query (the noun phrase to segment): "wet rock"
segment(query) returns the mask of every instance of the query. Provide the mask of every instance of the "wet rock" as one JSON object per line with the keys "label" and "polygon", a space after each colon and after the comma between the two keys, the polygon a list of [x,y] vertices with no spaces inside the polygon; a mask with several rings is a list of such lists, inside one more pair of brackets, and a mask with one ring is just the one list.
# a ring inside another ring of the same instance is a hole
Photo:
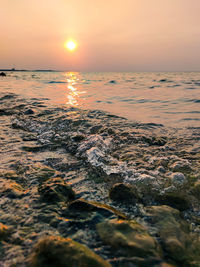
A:
{"label": "wet rock", "polygon": [[115,201],[130,202],[134,203],[139,201],[138,200],[140,199],[136,186],[129,185],[121,183],[116,183],[111,189],[109,193],[109,197],[113,200]]}
{"label": "wet rock", "polygon": [[191,192],[192,190],[192,192],[195,196],[197,198],[200,200],[200,180],[196,181],[198,182],[195,182],[194,187],[193,185]]}
{"label": "wet rock", "polygon": [[174,186],[177,187],[183,187],[187,184],[187,180],[184,174],[179,172],[175,172],[177,173],[172,173],[171,177],[171,181]]}
{"label": "wet rock", "polygon": [[92,126],[90,129],[90,133],[92,134],[96,134],[100,131],[99,130],[103,128],[103,125],[94,125],[96,126]]}
{"label": "wet rock", "polygon": [[5,72],[1,72],[0,75],[2,77],[6,77],[6,73]]}
{"label": "wet rock", "polygon": [[161,173],[166,173],[166,171],[164,167],[163,166],[159,166],[157,170]]}
{"label": "wet rock", "polygon": [[30,109],[28,109],[23,113],[26,115],[31,115],[35,113],[34,110]]}
{"label": "wet rock", "polygon": [[127,178],[126,177],[125,182],[135,186],[137,187],[137,189],[142,196],[146,198],[150,198],[162,190],[163,186],[165,182],[164,179],[159,179],[155,177],[148,174],[142,174],[138,173],[137,177],[133,177]]}
{"label": "wet rock", "polygon": [[1,188],[0,191],[2,194],[3,195],[9,198],[21,198],[25,195],[27,191],[25,191],[23,187],[17,183],[12,181],[12,182],[6,181],[8,182],[4,182],[1,184]]}
{"label": "wet rock", "polygon": [[63,179],[59,178],[52,178],[43,183],[39,186],[38,190],[43,200],[49,202],[53,202],[67,201],[67,202],[72,200],[75,199],[75,193],[71,187],[71,186],[64,182]]}
{"label": "wet rock", "polygon": [[151,146],[164,146],[167,142],[167,138],[165,137],[159,137],[155,136],[149,137],[151,136],[146,137],[148,136],[144,136],[143,135],[142,140],[147,143]]}
{"label": "wet rock", "polygon": [[157,233],[161,241],[163,248],[168,255],[167,257],[172,259],[180,264],[184,262],[185,266],[190,266],[189,263],[192,257],[194,251],[192,251],[192,240],[189,234],[189,228],[187,224],[181,217],[179,211],[168,206],[154,206],[146,208],[147,213],[149,217],[148,221],[157,229]]}
{"label": "wet rock", "polygon": [[111,248],[119,253],[124,256],[132,257],[134,256],[147,258],[152,256],[160,258],[161,252],[159,245],[155,239],[149,235],[146,229],[135,221],[129,221],[113,219],[114,220],[107,221],[97,224],[97,230],[99,235],[103,242],[111,246]]}
{"label": "wet rock", "polygon": [[188,172],[192,171],[190,163],[186,160],[182,161],[177,161],[170,166],[170,169],[174,172]]}
{"label": "wet rock", "polygon": [[9,236],[11,232],[11,228],[7,226],[2,223],[0,223],[0,241],[5,239]]}
{"label": "wet rock", "polygon": [[88,266],[95,267],[111,267],[111,265],[89,249],[89,248],[83,245],[68,238],[67,239],[56,236],[50,236],[40,240],[36,245],[32,253],[29,257],[28,264],[29,267],[51,267],[57,266],[62,267],[66,267],[70,266],[75,267],[84,267]]}
{"label": "wet rock", "polygon": [[167,205],[179,210],[182,211],[189,209],[191,206],[191,204],[189,198],[185,192],[180,192],[174,191],[176,192],[165,192],[164,194],[158,195],[155,197],[156,201],[163,205]]}
{"label": "wet rock", "polygon": [[114,215],[118,217],[118,218],[125,219],[126,217],[126,216],[115,209],[105,204],[94,202],[90,202],[83,199],[78,199],[74,201],[70,203],[69,202],[68,209],[71,212],[97,212],[101,214],[101,215],[105,217],[109,217]]}

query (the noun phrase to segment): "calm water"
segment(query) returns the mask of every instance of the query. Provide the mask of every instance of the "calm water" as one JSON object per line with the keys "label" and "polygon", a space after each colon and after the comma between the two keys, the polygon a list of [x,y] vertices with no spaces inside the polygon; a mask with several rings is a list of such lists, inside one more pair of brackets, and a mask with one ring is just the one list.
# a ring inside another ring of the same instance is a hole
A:
{"label": "calm water", "polygon": [[12,92],[24,95],[26,97],[39,97],[48,98],[49,103],[70,106],[74,106],[86,109],[98,109],[107,111],[136,121],[160,123],[170,126],[182,127],[183,126],[200,126],[200,73],[196,72],[170,73],[85,73],[63,72],[8,72],[6,78],[0,78],[0,92]]}

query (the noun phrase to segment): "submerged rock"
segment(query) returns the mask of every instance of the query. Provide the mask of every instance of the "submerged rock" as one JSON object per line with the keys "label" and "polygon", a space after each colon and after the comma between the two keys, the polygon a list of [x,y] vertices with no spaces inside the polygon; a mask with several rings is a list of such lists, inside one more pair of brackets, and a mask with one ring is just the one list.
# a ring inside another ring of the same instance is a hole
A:
{"label": "submerged rock", "polygon": [[52,178],[43,183],[39,186],[38,190],[43,200],[47,201],[48,202],[54,202],[65,201],[67,202],[72,200],[75,199],[75,193],[73,190],[70,185],[69,185],[60,178]]}
{"label": "submerged rock", "polygon": [[116,217],[125,219],[126,217],[126,216],[115,209],[105,204],[94,202],[90,202],[83,199],[78,199],[74,201],[70,203],[69,202],[68,209],[71,212],[81,212],[79,213],[86,212],[97,212],[101,214],[101,215],[105,217],[109,217],[115,215]]}
{"label": "submerged rock", "polygon": [[111,189],[109,193],[109,197],[113,200],[115,201],[130,202],[134,203],[137,202],[140,197],[139,196],[136,186],[129,185],[121,183],[116,183]]}
{"label": "submerged rock", "polygon": [[111,267],[111,265],[99,256],[92,251],[87,247],[79,243],[74,241],[69,238],[63,238],[56,236],[50,236],[40,240],[36,245],[32,253],[29,257],[28,262],[28,266],[33,267],[53,267],[57,266],[62,267],[69,267],[67,266],[76,267],[84,267],[88,266],[93,267]]}
{"label": "submerged rock", "polygon": [[170,206],[179,210],[182,211],[189,209],[191,206],[191,204],[189,198],[186,193],[182,192],[179,192],[176,191],[172,192],[167,192],[163,194],[158,195],[155,197],[156,201],[160,203],[161,204]]}
{"label": "submerged rock", "polygon": [[148,233],[146,229],[141,225],[135,221],[129,221],[113,219],[114,220],[107,221],[97,224],[97,230],[99,235],[103,242],[111,246],[112,249],[117,250],[117,253],[122,254],[120,255],[131,257],[135,256],[140,257],[149,257],[151,256],[160,258],[161,252],[158,242],[152,237]]}
{"label": "submerged rock", "polygon": [[196,198],[198,198],[200,201],[200,180],[197,180],[199,181],[195,182],[194,186],[192,187],[192,191]]}
{"label": "submerged rock", "polygon": [[148,221],[157,229],[157,233],[161,241],[162,246],[164,250],[168,256],[166,257],[173,259],[176,263],[183,264],[180,266],[192,266],[189,261],[195,261],[196,259],[195,253],[197,254],[193,246],[193,240],[189,233],[189,227],[185,221],[181,217],[179,211],[168,206],[154,206],[146,208],[147,214],[149,217]]}

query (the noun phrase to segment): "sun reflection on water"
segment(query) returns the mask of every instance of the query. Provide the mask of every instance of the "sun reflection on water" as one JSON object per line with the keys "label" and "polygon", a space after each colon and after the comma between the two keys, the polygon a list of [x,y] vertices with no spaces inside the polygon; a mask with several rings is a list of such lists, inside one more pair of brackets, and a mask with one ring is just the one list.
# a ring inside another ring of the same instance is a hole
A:
{"label": "sun reflection on water", "polygon": [[77,86],[75,85],[78,83],[79,79],[77,73],[73,72],[70,72],[66,74],[67,78],[68,85],[67,86],[68,92],[67,96],[67,100],[66,104],[72,106],[79,106],[81,101],[80,99],[80,95],[84,93],[86,93],[85,92],[78,90]]}

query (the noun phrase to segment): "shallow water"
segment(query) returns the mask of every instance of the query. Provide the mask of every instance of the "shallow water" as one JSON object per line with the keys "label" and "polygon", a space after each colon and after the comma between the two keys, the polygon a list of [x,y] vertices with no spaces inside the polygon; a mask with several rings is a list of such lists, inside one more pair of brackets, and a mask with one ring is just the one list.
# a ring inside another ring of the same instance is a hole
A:
{"label": "shallow water", "polygon": [[135,121],[159,123],[169,126],[176,127],[185,127],[190,126],[195,127],[200,125],[200,72],[148,73],[92,73],[70,72],[8,72],[6,78],[0,77],[0,92],[12,92],[23,95],[26,97],[36,98],[41,97],[49,100],[49,104],[56,104],[70,106],[76,106],[85,109],[96,109],[108,111],[115,114]]}

